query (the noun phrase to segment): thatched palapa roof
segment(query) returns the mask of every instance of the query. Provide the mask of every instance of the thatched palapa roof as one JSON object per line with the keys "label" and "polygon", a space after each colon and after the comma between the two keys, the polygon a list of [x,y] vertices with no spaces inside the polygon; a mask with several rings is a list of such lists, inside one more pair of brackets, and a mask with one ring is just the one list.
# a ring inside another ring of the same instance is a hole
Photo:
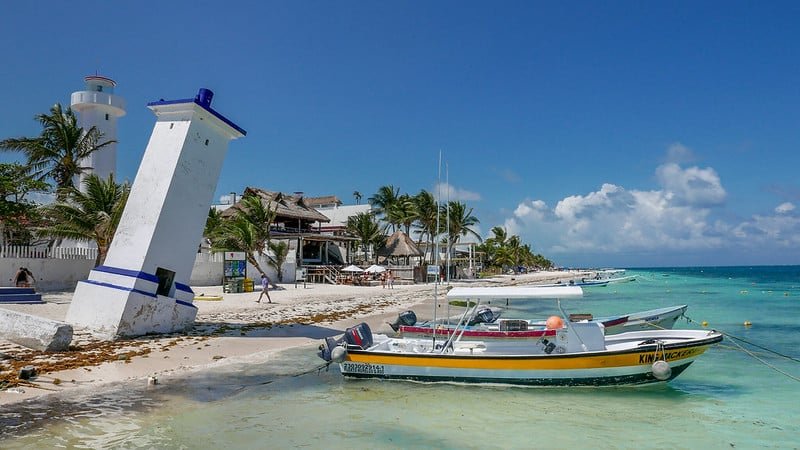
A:
{"label": "thatched palapa roof", "polygon": [[[251,187],[247,187],[243,193],[243,197],[254,195],[260,197],[262,202],[276,213],[275,223],[281,223],[289,221],[318,222],[326,223],[331,221],[328,217],[309,206],[305,202],[303,196],[267,191],[257,188]],[[239,204],[237,201],[237,204],[223,212],[223,216],[233,215]]]}
{"label": "thatched palapa roof", "polygon": [[411,238],[402,231],[399,230],[387,238],[385,246],[377,251],[378,256],[390,257],[411,256],[424,256],[423,252],[418,248]]}

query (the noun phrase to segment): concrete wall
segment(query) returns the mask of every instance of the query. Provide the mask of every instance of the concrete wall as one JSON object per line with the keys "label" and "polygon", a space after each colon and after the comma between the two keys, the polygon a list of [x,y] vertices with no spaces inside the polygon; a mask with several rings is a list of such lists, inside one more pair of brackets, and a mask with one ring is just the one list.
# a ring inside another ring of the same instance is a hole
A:
{"label": "concrete wall", "polygon": [[74,290],[78,281],[86,279],[90,271],[94,266],[94,259],[56,259],[34,258],[0,258],[0,286],[14,286],[13,276],[20,267],[26,267],[33,273],[35,280],[34,288],[38,291],[63,291]]}
{"label": "concrete wall", "polygon": [[[90,271],[94,266],[94,260],[84,259],[13,258],[0,258],[0,286],[15,286],[12,279],[19,267],[27,267],[34,275],[36,282],[34,286],[37,291],[70,291],[74,290],[78,281],[86,280]],[[190,286],[218,286],[222,284],[223,269],[222,254],[211,255],[206,253],[198,253],[196,257],[191,275]],[[283,282],[292,283],[295,279],[295,252],[291,250],[283,267]],[[273,282],[278,282],[276,270],[267,264],[267,258],[259,263]],[[259,276],[257,270],[248,263],[247,272],[250,278],[258,280]]]}
{"label": "concrete wall", "polygon": [[[191,286],[218,286],[222,284],[223,272],[223,255],[220,253],[213,254],[205,253],[198,253],[193,266],[190,283]],[[295,251],[290,250],[287,259],[282,268],[284,283],[293,283],[295,279],[295,271],[296,267],[295,258]],[[264,257],[259,260],[259,264],[273,283],[278,283],[277,271],[273,267],[268,264],[268,258]],[[257,285],[260,278],[259,273],[253,265],[249,263],[247,265],[247,276],[252,279],[256,280]]]}

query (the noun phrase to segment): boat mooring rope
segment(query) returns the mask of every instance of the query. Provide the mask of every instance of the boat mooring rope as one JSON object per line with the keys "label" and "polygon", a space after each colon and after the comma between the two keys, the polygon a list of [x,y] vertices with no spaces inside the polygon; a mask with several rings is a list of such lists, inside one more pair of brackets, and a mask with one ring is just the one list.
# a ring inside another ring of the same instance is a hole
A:
{"label": "boat mooring rope", "polygon": [[[760,349],[781,357],[800,363],[800,359],[781,353],[749,341],[743,338],[738,337],[731,334],[718,329],[714,329],[719,332],[725,336],[730,338],[747,344]],[[697,324],[697,322],[685,315],[682,316],[690,323],[694,323]]]}
{"label": "boat mooring rope", "polygon": [[[781,353],[725,332],[715,328],[715,330],[727,337],[731,338],[731,341],[735,347],[773,370],[795,381],[800,382],[800,378],[786,372],[778,368],[764,360],[753,352],[745,348],[736,341],[740,341],[752,346],[763,350],[777,356],[796,362],[800,362],[800,360],[791,356],[787,355]],[[682,316],[688,321],[686,322],[697,324],[697,322],[684,314]],[[664,328],[657,325],[653,324],[652,325],[659,328]]]}

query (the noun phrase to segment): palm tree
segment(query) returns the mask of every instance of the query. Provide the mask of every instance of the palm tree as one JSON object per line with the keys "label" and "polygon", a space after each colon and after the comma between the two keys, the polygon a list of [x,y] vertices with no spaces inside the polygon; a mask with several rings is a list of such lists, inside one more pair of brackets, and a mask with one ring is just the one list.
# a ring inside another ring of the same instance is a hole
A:
{"label": "palm tree", "polygon": [[364,212],[349,217],[347,221],[346,228],[347,232],[358,238],[366,259],[370,244],[374,244],[377,248],[385,237],[373,214],[369,212]]}
{"label": "palm tree", "polygon": [[418,214],[415,203],[413,198],[407,194],[403,194],[397,198],[395,202],[390,205],[386,215],[386,219],[393,227],[402,225],[407,235],[410,234],[411,225],[417,220]]}
{"label": "palm tree", "polygon": [[270,242],[268,245],[270,249],[274,255],[274,259],[269,260],[269,264],[276,270],[279,283],[283,281],[283,276],[282,267],[286,260],[289,251],[288,244],[284,241],[279,241],[277,242]]}
{"label": "palm tree", "polygon": [[216,209],[212,207],[209,210],[206,223],[204,229],[203,235],[207,238],[215,234],[221,225],[223,220],[222,211]]}
{"label": "palm tree", "polygon": [[[222,221],[222,223],[210,237],[213,250],[230,250],[244,252],[247,260],[260,274],[265,274],[255,256],[256,254],[263,255],[264,251],[270,240],[270,226],[275,217],[275,212],[256,195],[249,195],[244,197],[235,209],[235,215]],[[274,261],[270,256],[270,264]]]}
{"label": "palm tree", "polygon": [[270,240],[270,231],[271,225],[275,218],[276,212],[271,209],[269,205],[264,203],[260,197],[256,195],[245,195],[239,204],[237,214],[244,218],[256,227],[256,236],[261,245],[258,253],[263,255],[263,251]]}
{"label": "palm tree", "polygon": [[458,201],[452,201],[447,205],[442,205],[442,214],[449,214],[449,228],[447,231],[447,243],[448,255],[452,250],[453,245],[457,243],[461,236],[473,235],[479,242],[483,240],[471,227],[479,223],[478,219],[472,215],[473,209],[470,207],[468,211],[466,204]]}
{"label": "palm tree", "polygon": [[[425,190],[421,190],[413,199],[417,213],[417,222],[416,226],[420,233],[418,243],[422,243],[422,237],[425,236],[428,250],[432,248],[435,237],[438,234],[437,229],[437,222],[438,210],[434,196]],[[434,255],[432,250],[430,253],[432,259]]]}
{"label": "palm tree", "polygon": [[118,225],[127,200],[130,188],[128,184],[117,184],[112,173],[105,181],[93,173],[84,180],[85,193],[75,187],[66,187],[63,192],[67,199],[42,207],[42,212],[49,224],[38,230],[37,235],[88,242],[93,242],[97,245],[98,253],[95,263],[96,266],[101,265],[104,261]]}
{"label": "palm tree", "polygon": [[246,260],[261,274],[265,274],[255,257],[256,253],[262,251],[263,247],[263,243],[258,239],[259,232],[256,225],[252,224],[245,217],[238,215],[224,220],[221,226],[211,238],[213,251],[223,251],[228,250],[244,252]]}
{"label": "palm tree", "polygon": [[41,124],[43,129],[39,137],[30,137],[10,138],[0,141],[0,150],[23,152],[27,158],[27,164],[31,169],[34,176],[41,180],[52,179],[55,183],[57,200],[64,201],[68,195],[67,189],[74,186],[74,178],[90,168],[81,166],[83,160],[95,152],[115,142],[112,140],[101,142],[103,135],[95,126],[86,131],[77,125],[77,119],[70,107],[65,110],[57,103],[51,109],[49,114],[40,114],[35,117]]}
{"label": "palm tree", "polygon": [[360,200],[362,199],[362,195],[359,191],[355,191],[354,190],[353,195],[358,205],[359,203],[360,205]]}
{"label": "palm tree", "polygon": [[[377,215],[382,215],[386,217],[392,205],[397,202],[399,195],[399,188],[396,188],[392,185],[384,185],[386,186],[381,186],[376,194],[368,199],[369,203],[373,206],[374,213]],[[393,229],[394,232],[394,225],[392,225]]]}

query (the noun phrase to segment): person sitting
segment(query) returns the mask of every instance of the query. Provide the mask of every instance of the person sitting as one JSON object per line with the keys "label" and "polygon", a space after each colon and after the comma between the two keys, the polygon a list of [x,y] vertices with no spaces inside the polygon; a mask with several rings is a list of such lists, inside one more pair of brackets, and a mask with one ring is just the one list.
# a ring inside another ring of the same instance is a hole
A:
{"label": "person sitting", "polygon": [[20,267],[14,276],[13,279],[16,287],[30,287],[33,278],[32,274],[28,269],[24,267]]}

